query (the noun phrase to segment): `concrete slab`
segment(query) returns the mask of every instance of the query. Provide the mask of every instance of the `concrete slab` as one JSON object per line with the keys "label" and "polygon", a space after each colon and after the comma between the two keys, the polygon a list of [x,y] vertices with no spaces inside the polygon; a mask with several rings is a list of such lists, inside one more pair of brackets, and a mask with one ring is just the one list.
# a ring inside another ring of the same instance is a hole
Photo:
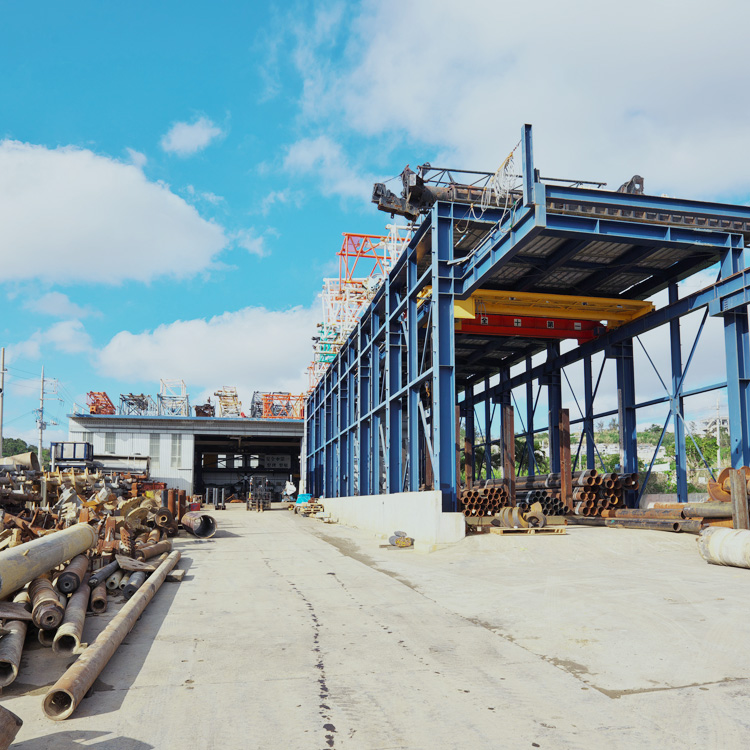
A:
{"label": "concrete slab", "polygon": [[[428,555],[409,550],[385,551],[371,533],[303,518],[286,511],[247,513],[244,508],[215,513],[220,530],[212,540],[181,539],[183,583],[165,583],[72,719],[60,724],[45,719],[41,710],[42,695],[71,662],[33,645],[25,652],[19,681],[5,690],[0,701],[25,721],[12,750],[102,750],[296,748],[372,750],[390,748],[743,748],[750,725],[750,657],[745,646],[749,638],[750,571],[709,566],[696,554],[694,537],[628,530],[574,527],[566,537],[505,537],[482,535]],[[91,641],[108,617],[89,618],[85,638]]]}

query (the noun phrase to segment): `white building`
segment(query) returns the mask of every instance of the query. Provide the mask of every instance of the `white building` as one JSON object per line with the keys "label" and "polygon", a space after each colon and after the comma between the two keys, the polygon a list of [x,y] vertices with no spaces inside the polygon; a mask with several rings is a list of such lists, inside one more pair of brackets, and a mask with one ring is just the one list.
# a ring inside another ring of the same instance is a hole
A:
{"label": "white building", "polygon": [[254,476],[268,478],[271,485],[280,492],[288,478],[299,488],[301,443],[304,429],[304,420],[199,417],[135,416],[87,414],[71,414],[69,418],[69,441],[93,445],[93,463],[104,468],[138,472],[148,469],[153,480],[167,483],[168,487],[185,490],[190,494],[203,494],[207,488],[222,487],[238,492],[246,491],[248,480]]}

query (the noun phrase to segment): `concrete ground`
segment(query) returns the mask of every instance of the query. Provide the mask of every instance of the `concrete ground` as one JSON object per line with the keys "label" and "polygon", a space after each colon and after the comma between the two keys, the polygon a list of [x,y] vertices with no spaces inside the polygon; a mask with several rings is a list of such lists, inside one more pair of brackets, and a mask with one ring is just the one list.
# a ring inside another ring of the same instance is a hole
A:
{"label": "concrete ground", "polygon": [[[380,547],[383,542],[359,531],[303,518],[281,509],[257,515],[240,507],[215,514],[221,530],[212,540],[179,539],[187,575],[181,584],[165,583],[72,718],[59,724],[43,717],[41,698],[70,661],[32,643],[25,653],[18,681],[4,691],[0,701],[26,722],[11,750],[183,750],[309,749],[560,748],[745,748],[750,724],[750,571],[707,565],[698,555],[694,536],[645,531],[573,527],[566,536],[476,536],[432,554]],[[90,616],[85,637],[90,641],[107,620]]]}

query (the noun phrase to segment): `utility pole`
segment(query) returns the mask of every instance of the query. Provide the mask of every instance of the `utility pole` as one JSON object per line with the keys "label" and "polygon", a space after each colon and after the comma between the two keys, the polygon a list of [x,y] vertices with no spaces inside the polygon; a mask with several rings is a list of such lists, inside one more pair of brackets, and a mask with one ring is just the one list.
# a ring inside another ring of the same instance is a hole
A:
{"label": "utility pole", "polygon": [[38,455],[40,464],[43,464],[43,431],[45,426],[44,421],[44,367],[42,364],[40,391],[40,403],[38,423],[39,430],[38,445]]}
{"label": "utility pole", "polygon": [[0,458],[3,458],[3,416],[4,394],[5,361],[5,347],[0,348]]}

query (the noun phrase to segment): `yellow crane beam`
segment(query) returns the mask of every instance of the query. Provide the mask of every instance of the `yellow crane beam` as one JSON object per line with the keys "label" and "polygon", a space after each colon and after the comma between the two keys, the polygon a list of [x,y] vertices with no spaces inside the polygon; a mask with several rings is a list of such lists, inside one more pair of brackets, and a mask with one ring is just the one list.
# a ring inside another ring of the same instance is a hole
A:
{"label": "yellow crane beam", "polygon": [[615,327],[631,321],[654,310],[654,305],[649,302],[616,298],[587,297],[571,295],[559,295],[544,293],[515,292],[481,289],[466,300],[455,300],[455,319],[472,319],[482,314],[493,314],[601,321],[606,321],[608,327]]}

